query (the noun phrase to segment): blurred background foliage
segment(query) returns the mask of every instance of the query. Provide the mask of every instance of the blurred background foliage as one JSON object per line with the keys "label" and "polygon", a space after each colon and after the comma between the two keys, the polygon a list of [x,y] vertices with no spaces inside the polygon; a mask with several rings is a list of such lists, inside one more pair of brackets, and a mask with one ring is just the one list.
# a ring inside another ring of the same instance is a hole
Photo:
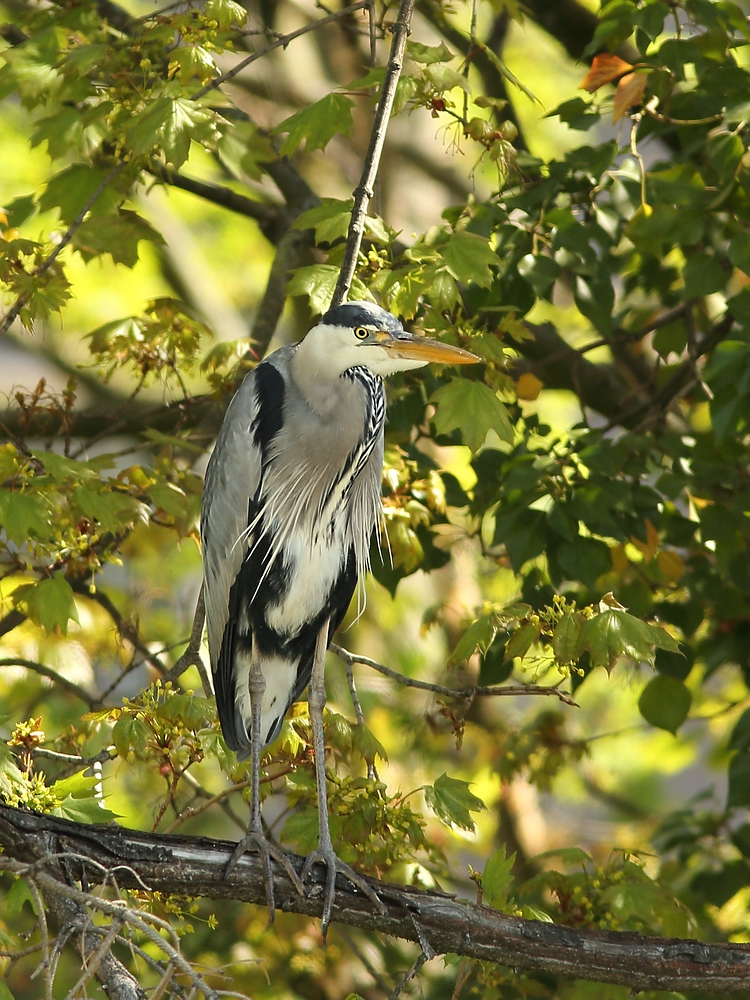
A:
{"label": "blurred background foliage", "polygon": [[[564,695],[462,697],[403,685],[362,662],[330,654],[328,671],[332,828],[342,858],[390,880],[448,889],[518,915],[589,927],[746,942],[750,934],[750,436],[750,195],[748,25],[744,5],[714,0],[652,0],[443,3],[423,0],[418,7],[353,294],[375,297],[409,322],[479,353],[485,364],[469,372],[420,371],[390,383],[383,537],[376,542],[365,607],[353,608],[337,641],[409,678],[453,689],[533,684]],[[331,297],[396,7],[375,3],[372,59],[367,11],[347,13],[270,51],[222,87],[192,100],[220,71],[341,7],[307,2],[91,3],[0,0],[0,276],[7,309],[20,308],[1,345],[0,670],[5,746],[0,761],[2,800],[81,820],[236,839],[246,824],[247,768],[225,749],[197,667],[168,678],[187,642],[201,578],[196,528],[205,460],[232,390],[260,356],[303,335]],[[233,989],[264,998],[387,997],[415,956],[409,945],[334,926],[323,951],[316,921],[281,913],[269,931],[263,909],[142,896],[139,903],[174,921],[191,962],[227,973]],[[273,834],[302,854],[315,846],[315,804],[306,705],[301,703],[266,756],[266,818]],[[415,987],[428,997],[486,996],[616,1000],[628,990],[486,967],[450,956],[426,964]],[[30,898],[6,875],[0,939],[4,956],[36,940]],[[6,963],[2,990],[23,999],[44,995],[35,953]],[[57,981],[61,997],[81,972],[75,955],[63,955]],[[43,264],[86,206],[90,212],[50,267]],[[353,708],[346,667],[352,668],[363,718]],[[144,987],[160,977],[136,959]]]}

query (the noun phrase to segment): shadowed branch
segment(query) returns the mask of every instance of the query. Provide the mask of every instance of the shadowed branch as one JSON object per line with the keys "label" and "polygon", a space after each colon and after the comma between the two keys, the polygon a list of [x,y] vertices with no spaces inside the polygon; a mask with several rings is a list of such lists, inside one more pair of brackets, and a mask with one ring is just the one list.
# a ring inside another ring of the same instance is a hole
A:
{"label": "shadowed branch", "polygon": [[[746,992],[750,966],[750,946],[653,937],[627,932],[583,930],[510,916],[486,906],[469,903],[446,894],[367,879],[384,904],[383,913],[343,878],[338,882],[332,920],[351,926],[380,932],[417,943],[429,957],[448,952],[521,970],[534,970],[591,981],[621,984],[639,990],[700,990],[705,993]],[[81,892],[65,882],[70,878],[87,880],[89,884],[116,879],[118,886],[170,894],[237,900],[265,906],[265,890],[260,859],[245,855],[228,877],[224,873],[235,844],[207,838],[153,835],[111,826],[89,826],[0,805],[0,842],[5,852],[4,865],[22,875],[24,865],[45,892],[113,914],[121,913],[120,905]],[[276,908],[317,917],[321,912],[325,874],[314,867],[308,893],[301,898],[282,869],[274,864]],[[301,872],[303,858],[290,856],[296,869]],[[158,943],[163,952],[170,944],[162,937]],[[57,852],[64,854],[64,874]],[[144,923],[146,913],[133,917]]]}

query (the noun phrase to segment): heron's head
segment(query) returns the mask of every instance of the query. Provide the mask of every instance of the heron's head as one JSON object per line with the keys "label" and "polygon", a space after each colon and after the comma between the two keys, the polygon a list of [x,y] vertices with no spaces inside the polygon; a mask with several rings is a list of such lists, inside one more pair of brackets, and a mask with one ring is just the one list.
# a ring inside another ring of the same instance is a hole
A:
{"label": "heron's head", "polygon": [[315,360],[317,369],[339,375],[352,367],[363,366],[381,376],[421,367],[431,362],[453,365],[475,363],[480,359],[463,349],[409,333],[391,313],[371,302],[357,301],[344,303],[329,310],[304,338],[305,353]]}

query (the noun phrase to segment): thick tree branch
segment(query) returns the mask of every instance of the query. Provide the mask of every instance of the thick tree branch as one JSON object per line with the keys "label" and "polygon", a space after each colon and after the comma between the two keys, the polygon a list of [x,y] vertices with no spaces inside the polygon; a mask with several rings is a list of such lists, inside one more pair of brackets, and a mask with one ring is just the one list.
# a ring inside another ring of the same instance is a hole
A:
{"label": "thick tree branch", "polygon": [[578,396],[583,405],[624,426],[632,426],[632,417],[629,423],[626,418],[628,408],[643,404],[643,394],[634,394],[633,389],[618,373],[612,365],[595,364],[587,360],[563,339],[552,324],[535,325],[525,324],[533,334],[533,340],[524,341],[515,347],[524,357],[514,364],[514,371],[519,374],[525,371],[532,371],[547,388],[570,390]]}
{"label": "thick tree branch", "polygon": [[356,268],[357,259],[362,240],[367,209],[374,192],[374,187],[396,91],[402,68],[407,39],[409,35],[415,0],[401,0],[397,19],[391,29],[393,37],[388,64],[381,89],[368,147],[359,184],[354,192],[354,200],[344,256],[331,305],[336,307],[346,299]]}
{"label": "thick tree branch", "polygon": [[263,297],[255,315],[250,335],[254,353],[260,360],[264,357],[277,326],[285,305],[287,284],[290,271],[299,265],[304,253],[314,245],[314,235],[313,230],[288,229],[279,241]]}
{"label": "thick tree branch", "polygon": [[149,172],[171,186],[187,191],[212,203],[257,221],[262,233],[271,243],[276,244],[289,226],[288,213],[284,205],[272,205],[251,199],[225,187],[184,176],[170,167],[154,165]]}
{"label": "thick tree branch", "polygon": [[[592,981],[623,984],[635,990],[700,990],[705,993],[746,992],[750,970],[750,946],[653,937],[630,933],[583,930],[508,916],[490,908],[457,900],[454,896],[367,879],[385,905],[382,913],[343,878],[338,884],[333,920],[416,942],[428,956],[448,952],[525,970],[535,970]],[[7,856],[35,867],[36,879],[61,878],[58,892],[81,903],[80,892],[65,884],[53,854],[67,853],[65,868],[69,877],[95,883],[111,872],[119,885],[161,892],[266,904],[261,863],[255,856],[244,856],[228,878],[224,873],[235,844],[206,838],[153,835],[111,826],[87,826],[0,805],[0,842]],[[283,871],[275,871],[275,889],[278,908],[318,917],[321,912],[323,875],[316,867],[311,874],[311,890],[300,898]],[[293,864],[300,871],[304,859],[293,856]],[[97,899],[96,906],[117,908]]]}

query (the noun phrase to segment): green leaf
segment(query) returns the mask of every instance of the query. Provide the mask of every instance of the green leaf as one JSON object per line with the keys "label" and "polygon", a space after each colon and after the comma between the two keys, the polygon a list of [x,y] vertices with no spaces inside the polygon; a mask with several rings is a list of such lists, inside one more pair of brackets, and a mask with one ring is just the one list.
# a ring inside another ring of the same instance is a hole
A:
{"label": "green leaf", "polygon": [[30,145],[34,147],[47,140],[49,156],[53,160],[62,157],[71,147],[75,148],[81,139],[83,132],[81,112],[78,107],[63,107],[57,109],[54,114],[39,121],[35,130],[30,139]]}
{"label": "green leaf", "polygon": [[470,783],[458,779],[450,778],[445,772],[431,785],[423,786],[426,801],[428,805],[443,822],[450,826],[454,825],[470,832],[475,832],[475,824],[470,813],[480,811],[486,808],[485,803],[470,791]]}
{"label": "green leaf", "polygon": [[688,259],[683,269],[683,278],[685,285],[684,294],[686,298],[691,298],[708,295],[723,289],[727,282],[729,276],[724,270],[716,257],[705,253],[698,253]]}
{"label": "green leaf", "polygon": [[309,853],[318,846],[318,815],[316,809],[306,807],[292,814],[284,825],[281,836],[282,842],[292,842],[299,852],[304,855]]}
{"label": "green leaf", "polygon": [[597,578],[611,570],[612,566],[611,556],[609,548],[604,542],[593,538],[579,537],[574,542],[563,541],[556,553],[559,564],[571,580],[578,580],[595,590]]}
{"label": "green leaf", "polygon": [[273,130],[272,134],[288,133],[280,151],[281,156],[290,156],[298,149],[302,142],[306,140],[306,153],[319,149],[323,150],[335,134],[349,135],[353,123],[352,110],[354,104],[352,100],[340,94],[332,93],[321,100],[299,111],[283,121]]}
{"label": "green leaf", "polygon": [[482,287],[490,287],[494,279],[490,266],[500,266],[499,258],[486,239],[480,235],[466,231],[460,231],[452,234],[447,244],[439,249],[454,277],[459,281],[468,285],[471,281]]}
{"label": "green leaf", "polygon": [[119,208],[115,213],[104,217],[89,218],[80,227],[73,238],[73,244],[86,261],[109,252],[114,263],[121,263],[130,268],[134,267],[138,260],[138,242],[144,239],[158,245],[164,245],[165,241],[161,234],[136,212]]}
{"label": "green leaf", "polygon": [[33,195],[29,195],[16,198],[7,204],[4,210],[7,218],[9,227],[18,228],[28,219],[37,213],[37,204]]}
{"label": "green leaf", "polygon": [[205,7],[205,15],[208,20],[216,20],[221,30],[225,30],[231,27],[235,23],[241,27],[245,24],[248,16],[247,11],[242,5],[232,0],[207,0]]}
{"label": "green leaf", "polygon": [[538,639],[540,634],[540,630],[538,626],[532,623],[527,623],[514,631],[506,646],[505,653],[505,661],[512,661],[515,657],[523,658],[531,647]]}
{"label": "green leaf", "polygon": [[5,905],[9,913],[13,914],[17,914],[21,912],[25,903],[28,902],[34,913],[38,916],[35,900],[27,883],[21,877],[17,877],[5,896]]}
{"label": "green leaf", "polygon": [[750,709],[746,709],[742,714],[735,725],[730,738],[729,745],[729,749],[743,751],[750,750]]}
{"label": "green leaf", "polygon": [[21,604],[34,624],[42,626],[49,634],[58,626],[63,635],[67,634],[69,620],[79,623],[79,619],[72,589],[62,573],[58,573],[51,577],[32,584],[19,587],[14,592],[15,604]]}
{"label": "green leaf", "polygon": [[408,56],[414,61],[421,64],[426,65],[438,62],[445,62],[455,57],[442,40],[438,46],[431,46],[422,44],[415,41],[409,40],[406,47]]}
{"label": "green leaf", "polygon": [[132,522],[140,513],[141,505],[132,497],[104,489],[98,492],[83,486],[79,486],[74,491],[71,499],[80,512],[86,517],[97,522],[104,531],[114,532]]}
{"label": "green leaf", "polygon": [[37,496],[0,489],[0,526],[5,532],[8,539],[20,545],[29,541],[29,537],[33,535],[41,541],[50,534],[49,516],[46,507]]}
{"label": "green leaf", "polygon": [[117,814],[108,809],[101,804],[101,800],[93,796],[84,798],[70,796],[64,799],[58,806],[51,810],[51,814],[76,822],[93,824],[98,823],[105,823],[117,818]]}
{"label": "green leaf", "polygon": [[23,774],[16,764],[16,758],[12,751],[4,742],[0,741],[0,797],[7,800],[14,794],[14,790],[25,781]]}
{"label": "green leaf", "polygon": [[649,681],[639,699],[638,705],[640,713],[652,726],[669,731],[674,734],[687,717],[692,699],[691,693],[682,681],[668,675],[658,674]]}
{"label": "green leaf", "polygon": [[610,672],[620,656],[627,656],[637,662],[644,662],[654,666],[655,647],[678,652],[680,644],[663,629],[643,622],[621,609],[610,608],[585,623],[581,631],[580,644],[580,652],[589,651],[593,666],[603,665]]}
{"label": "green leaf", "polygon": [[263,165],[276,159],[277,155],[268,136],[263,134],[250,122],[232,122],[225,121],[217,123],[222,135],[217,146],[217,156],[236,178],[241,179],[243,173],[254,180],[260,181],[263,176]]}
{"label": "green leaf", "polygon": [[[39,200],[39,207],[42,212],[55,208],[59,209],[62,223],[67,226],[71,225],[106,177],[106,172],[92,168],[82,164],[74,164],[51,178]],[[91,208],[91,216],[97,216],[114,211],[118,200],[122,197],[113,186],[109,186],[100,193]]]}
{"label": "green leaf", "polygon": [[532,287],[538,297],[544,297],[551,289],[555,282],[562,272],[560,265],[553,258],[543,254],[539,255],[526,254],[519,262],[517,268],[519,273]]}
{"label": "green leaf", "polygon": [[506,848],[504,844],[495,851],[486,862],[481,881],[482,889],[482,902],[496,909],[502,910],[506,908],[511,887],[514,881],[511,873],[516,857],[515,851],[511,856],[506,858]]}
{"label": "green leaf", "polygon": [[730,260],[733,265],[743,271],[746,275],[750,276],[750,233],[743,232],[733,237],[729,245],[728,254]]}
{"label": "green leaf", "polygon": [[493,429],[504,442],[513,443],[514,431],[505,407],[494,391],[483,383],[460,377],[453,377],[450,382],[436,391],[430,400],[437,406],[434,421],[438,433],[446,434],[457,428],[461,431],[463,441],[474,453],[482,446],[489,430]]}
{"label": "green leaf", "polygon": [[[15,1000],[14,995],[4,981],[0,980],[0,1000]],[[8,939],[3,943],[13,945],[16,943],[6,935],[2,935]]]}
{"label": "green leaf", "polygon": [[469,95],[471,94],[471,88],[467,78],[453,69],[441,63],[434,63],[426,67],[424,74],[433,88],[439,95],[455,88],[459,88]]}
{"label": "green leaf", "polygon": [[585,620],[580,613],[565,613],[556,626],[552,638],[552,643],[555,656],[559,664],[564,665],[574,662],[578,657],[578,647],[582,626]]}
{"label": "green leaf", "polygon": [[137,156],[151,152],[156,145],[160,146],[168,163],[179,168],[187,158],[191,140],[195,140],[209,147],[215,146],[219,138],[216,113],[187,99],[159,97],[153,100],[141,111],[135,114],[126,126],[125,136],[133,154]]}
{"label": "green leaf", "polygon": [[467,661],[478,649],[482,652],[486,651],[493,641],[496,631],[491,615],[483,615],[473,622],[460,638],[448,660],[448,666]]}
{"label": "green leaf", "polygon": [[[299,268],[292,271],[287,287],[287,294],[291,296],[298,295],[304,295],[308,297],[311,310],[318,315],[322,315],[329,308],[339,273],[339,268],[335,266],[326,264],[318,264]],[[372,299],[370,293],[360,280],[355,278],[350,289],[349,299]]]}
{"label": "green leaf", "polygon": [[500,514],[496,517],[494,539],[494,544],[504,543],[513,568],[517,573],[528,560],[539,555],[545,550],[546,534],[545,530],[546,514],[542,511],[523,508],[510,511],[506,514]]}
{"label": "green leaf", "polygon": [[149,729],[143,721],[130,715],[123,714],[114,725],[112,732],[112,740],[119,756],[126,758],[131,748],[137,753],[142,753],[146,749],[149,738],[151,734]]}
{"label": "green leaf", "polygon": [[727,807],[750,807],[750,753],[741,751],[734,755],[730,762],[728,774],[728,788]]}
{"label": "green leaf", "polygon": [[359,753],[364,760],[369,764],[374,764],[377,757],[386,762],[388,761],[387,752],[368,727],[363,724],[359,724],[351,727],[352,741],[352,749]]}
{"label": "green leaf", "polygon": [[347,235],[353,203],[353,199],[343,200],[328,198],[324,198],[319,205],[303,213],[295,219],[292,228],[302,230],[310,228],[315,229],[315,240],[317,244],[325,242],[329,243]]}

